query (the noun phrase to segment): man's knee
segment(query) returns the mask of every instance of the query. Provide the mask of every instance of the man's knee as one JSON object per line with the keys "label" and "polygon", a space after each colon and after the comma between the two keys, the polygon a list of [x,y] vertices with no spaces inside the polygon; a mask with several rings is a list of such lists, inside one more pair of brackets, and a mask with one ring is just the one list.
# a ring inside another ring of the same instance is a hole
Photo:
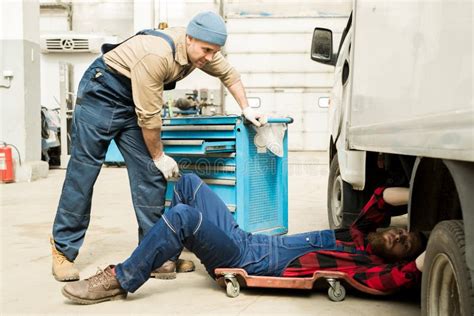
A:
{"label": "man's knee", "polygon": [[163,218],[167,226],[175,233],[180,235],[183,234],[182,237],[186,237],[195,232],[199,225],[202,219],[201,213],[196,209],[185,204],[178,204],[173,207],[164,213]]}
{"label": "man's knee", "polygon": [[185,174],[180,177],[174,188],[174,194],[177,195],[178,200],[182,203],[187,203],[194,198],[195,193],[197,188],[202,185],[202,181],[197,175],[193,174]]}

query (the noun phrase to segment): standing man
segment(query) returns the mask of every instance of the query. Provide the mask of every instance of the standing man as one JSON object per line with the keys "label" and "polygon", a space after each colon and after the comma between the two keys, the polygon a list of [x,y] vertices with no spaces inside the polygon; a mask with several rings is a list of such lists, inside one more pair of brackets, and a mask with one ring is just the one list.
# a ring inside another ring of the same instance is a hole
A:
{"label": "standing man", "polygon": [[[257,127],[265,123],[265,116],[254,112],[249,106],[239,73],[226,61],[219,51],[226,41],[227,35],[225,23],[221,17],[212,12],[204,12],[195,16],[186,28],[170,28],[162,32],[151,30],[141,32],[118,45],[104,45],[102,49],[104,54],[93,62],[82,77],[79,86],[73,120],[71,155],[53,227],[52,249],[53,257],[53,274],[57,281],[79,280],[79,272],[73,265],[83,241],[89,224],[93,187],[102,166],[110,141],[114,139],[125,160],[129,177],[133,203],[138,223],[139,242],[160,218],[164,209],[166,182],[170,177],[177,176],[179,171],[176,161],[164,153],[161,138],[163,90],[173,89],[176,83],[198,68],[211,75],[219,78],[231,93],[242,109],[242,114]],[[175,264],[168,264],[167,272],[174,273]]]}

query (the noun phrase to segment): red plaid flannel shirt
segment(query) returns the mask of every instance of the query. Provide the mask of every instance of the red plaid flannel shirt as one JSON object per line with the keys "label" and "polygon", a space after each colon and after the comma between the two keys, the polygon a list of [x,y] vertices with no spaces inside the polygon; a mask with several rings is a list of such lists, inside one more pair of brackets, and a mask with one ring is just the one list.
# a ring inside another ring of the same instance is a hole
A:
{"label": "red plaid flannel shirt", "polygon": [[343,241],[337,240],[336,244],[357,248],[357,253],[324,250],[320,251],[315,251],[304,255],[293,261],[283,272],[283,277],[297,277],[312,276],[315,271],[338,271],[347,273],[352,278],[366,286],[375,289],[385,292],[391,292],[402,287],[410,287],[420,282],[421,272],[417,269],[414,261],[406,262],[401,262],[394,264],[387,264],[379,257],[372,254],[370,247],[367,243],[366,238],[367,234],[376,230],[389,215],[391,206],[384,201],[382,197],[384,188],[377,188],[369,201],[364,207],[358,217],[351,226],[349,230],[351,241]]}

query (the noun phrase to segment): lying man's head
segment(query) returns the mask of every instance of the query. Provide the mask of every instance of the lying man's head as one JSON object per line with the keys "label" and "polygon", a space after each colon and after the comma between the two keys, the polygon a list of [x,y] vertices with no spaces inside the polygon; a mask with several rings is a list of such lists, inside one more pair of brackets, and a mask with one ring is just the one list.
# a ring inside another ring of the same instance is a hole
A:
{"label": "lying man's head", "polygon": [[426,238],[421,233],[409,232],[405,229],[401,228],[393,228],[393,227],[386,230],[371,233],[367,236],[368,241],[372,248],[372,252],[376,255],[382,258],[389,263],[414,260],[418,255],[422,253],[426,245]]}

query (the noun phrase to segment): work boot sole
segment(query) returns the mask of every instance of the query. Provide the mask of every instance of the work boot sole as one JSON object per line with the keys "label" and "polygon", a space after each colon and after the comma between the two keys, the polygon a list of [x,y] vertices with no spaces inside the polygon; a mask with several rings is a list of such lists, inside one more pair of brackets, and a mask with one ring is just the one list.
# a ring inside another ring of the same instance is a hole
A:
{"label": "work boot sole", "polygon": [[62,294],[67,298],[76,303],[84,305],[88,305],[109,301],[124,299],[126,298],[128,293],[124,293],[115,295],[114,296],[106,297],[99,299],[91,300],[87,299],[79,298],[69,293],[63,288],[62,290]]}
{"label": "work boot sole", "polygon": [[150,277],[151,278],[162,279],[167,280],[176,279],[176,272],[162,273],[151,272]]}
{"label": "work boot sole", "polygon": [[54,272],[53,270],[52,273],[55,279],[56,280],[60,282],[67,282],[76,281],[80,279],[79,275],[75,276],[69,276],[63,277],[61,278],[57,276]]}

